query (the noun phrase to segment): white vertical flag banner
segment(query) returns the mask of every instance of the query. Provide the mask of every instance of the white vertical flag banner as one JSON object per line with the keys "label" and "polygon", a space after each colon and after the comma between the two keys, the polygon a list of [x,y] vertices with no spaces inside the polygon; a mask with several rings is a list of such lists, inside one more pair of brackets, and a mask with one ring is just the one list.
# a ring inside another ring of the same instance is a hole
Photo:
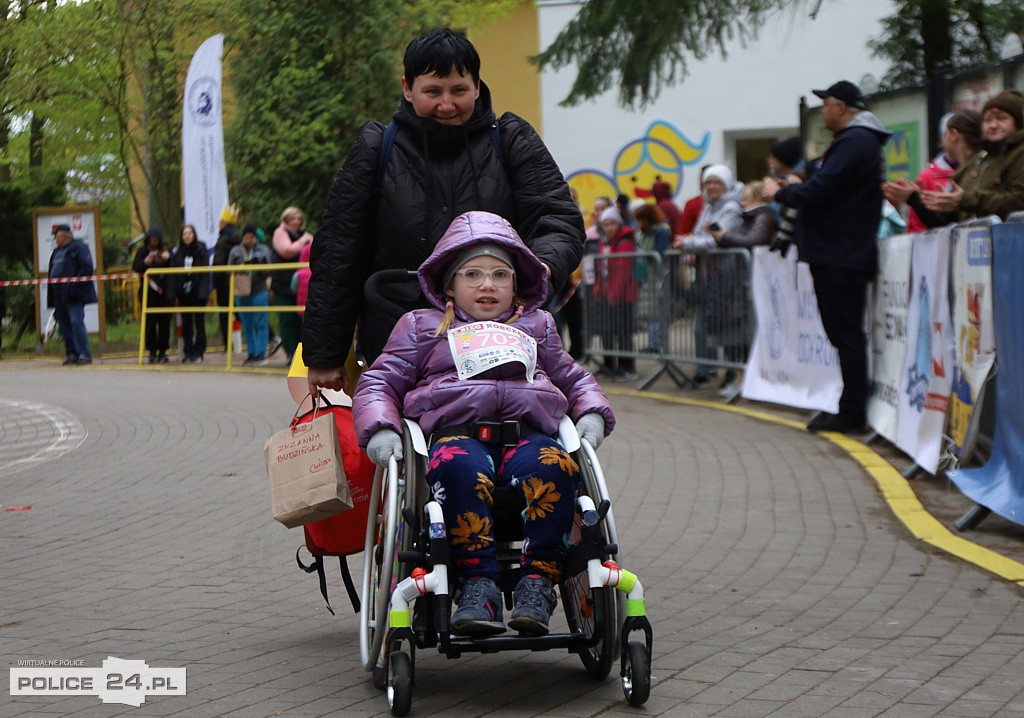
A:
{"label": "white vertical flag banner", "polygon": [[222,66],[223,34],[217,34],[206,40],[195,53],[191,62],[186,81],[183,102],[182,143],[182,160],[185,210],[184,222],[194,226],[199,239],[212,249],[218,236],[220,211],[228,202],[228,196],[222,124]]}

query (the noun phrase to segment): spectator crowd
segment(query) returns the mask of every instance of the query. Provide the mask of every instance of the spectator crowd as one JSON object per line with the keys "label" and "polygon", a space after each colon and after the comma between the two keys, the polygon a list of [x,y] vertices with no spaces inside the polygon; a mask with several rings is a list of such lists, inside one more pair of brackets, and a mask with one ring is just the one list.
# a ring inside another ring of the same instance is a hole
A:
{"label": "spectator crowd", "polygon": [[[299,207],[289,206],[282,212],[280,222],[268,242],[263,229],[249,222],[238,230],[239,209],[235,204],[224,208],[220,217],[218,238],[212,249],[198,238],[194,225],[184,225],[177,243],[169,248],[159,226],[149,227],[134,258],[132,269],[144,276],[139,288],[140,302],[145,287],[148,308],[181,308],[182,363],[202,363],[207,349],[205,313],[187,309],[207,306],[212,296],[224,310],[218,314],[221,338],[226,348],[233,345],[226,311],[233,293],[235,307],[258,309],[238,312],[246,353],[243,365],[266,366],[269,357],[281,347],[289,364],[299,342],[301,315],[288,310],[276,314],[277,332],[271,331],[270,311],[258,311],[260,307],[302,305],[310,272],[285,269],[258,269],[259,265],[307,261],[313,237],[305,228],[305,215]],[[149,364],[169,363],[172,312],[146,313],[145,341]],[[247,269],[234,273],[215,273],[190,270],[211,265],[244,265]],[[171,274],[151,273],[147,270],[163,267],[177,267],[191,271]]]}
{"label": "spectator crowd", "polygon": [[[1012,89],[989,97],[980,112],[964,108],[941,118],[941,151],[916,178],[886,180],[884,148],[891,135],[868,109],[859,86],[842,80],[825,89],[812,91],[822,100],[821,117],[833,140],[821,157],[805,160],[803,143],[795,136],[772,145],[764,178],[738,183],[732,168],[719,162],[700,169],[700,193],[677,206],[672,187],[660,178],[651,187],[635,192],[641,198],[598,196],[587,216],[586,254],[596,255],[591,331],[605,351],[601,373],[614,380],[636,379],[633,355],[661,351],[664,331],[651,276],[642,261],[609,256],[624,253],[682,251],[689,271],[671,280],[685,285],[697,308],[692,319],[695,355],[698,362],[690,382],[698,388],[717,378],[711,362],[745,363],[751,329],[748,308],[735,306],[732,297],[745,296],[735,285],[746,278],[734,251],[765,245],[786,255],[792,246],[811,269],[823,329],[838,353],[844,387],[838,414],[817,416],[808,428],[856,433],[865,429],[867,393],[867,338],[862,327],[868,288],[878,269],[877,239],[993,214],[1004,220],[1013,212],[1024,210],[1024,95]],[[574,345],[585,340],[567,316],[570,351],[577,357],[583,352]],[[729,369],[720,382],[724,395],[735,389],[736,371]],[[632,343],[645,324],[647,341],[638,351]]]}
{"label": "spectator crowd", "polygon": [[[858,86],[842,80],[815,93],[822,101],[821,116],[833,140],[821,157],[805,159],[802,140],[794,136],[772,145],[763,176],[742,184],[725,162],[700,167],[699,193],[676,204],[674,188],[661,178],[634,196],[597,196],[590,211],[580,208],[586,231],[583,253],[594,262],[591,337],[584,336],[582,324],[582,264],[567,277],[562,256],[547,269],[553,272],[549,309],[555,313],[570,356],[580,362],[589,339],[598,337],[603,354],[597,376],[622,381],[637,380],[636,357],[663,351],[667,334],[660,308],[659,280],[641,254],[682,253],[685,271],[669,279],[696,300],[692,320],[696,365],[690,382],[697,388],[718,380],[724,394],[737,388],[737,371],[729,369],[719,378],[713,363],[745,363],[752,328],[748,311],[731,298],[744,293],[742,253],[763,245],[786,256],[791,248],[810,266],[825,332],[838,351],[844,386],[839,415],[819,417],[811,428],[856,432],[865,426],[866,342],[862,322],[867,290],[877,271],[877,239],[988,215],[1004,218],[1024,208],[1024,95],[1011,89],[990,97],[980,111],[964,109],[945,115],[940,124],[941,150],[914,181],[906,178],[887,180],[883,151],[890,134],[869,110]],[[290,363],[302,334],[302,313],[259,311],[263,307],[305,305],[311,270],[261,270],[258,265],[306,261],[317,254],[301,208],[288,206],[269,237],[255,223],[239,226],[239,209],[234,204],[223,209],[217,241],[209,248],[188,223],[172,242],[155,226],[148,229],[131,266],[142,275],[149,308],[179,309],[184,363],[202,363],[208,346],[204,313],[196,310],[212,301],[225,309],[234,295],[247,354],[244,364],[261,367],[280,347]],[[73,284],[48,292],[66,345],[67,364],[87,364],[92,360],[80,324],[83,304],[96,299]],[[63,225],[59,228],[50,276],[91,271],[91,260]],[[170,363],[172,311],[146,314],[145,329],[149,364]],[[231,348],[232,330],[225,311],[218,314],[221,342]],[[246,267],[236,275],[198,271],[211,264]],[[412,122],[431,109],[415,105],[418,95],[407,89]],[[475,141],[488,150],[496,140],[483,129]],[[164,266],[190,270],[176,274],[149,273]],[[574,224],[559,205],[561,227]],[[364,177],[363,195],[379,191]]]}

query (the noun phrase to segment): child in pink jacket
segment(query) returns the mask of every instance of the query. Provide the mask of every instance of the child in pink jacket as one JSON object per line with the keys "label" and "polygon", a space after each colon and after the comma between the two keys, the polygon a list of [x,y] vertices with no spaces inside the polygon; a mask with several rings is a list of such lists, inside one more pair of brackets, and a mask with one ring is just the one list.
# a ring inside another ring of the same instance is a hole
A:
{"label": "child in pink jacket", "polygon": [[525,634],[546,635],[574,516],[580,469],[555,439],[562,416],[574,417],[580,435],[596,447],[615,424],[611,408],[597,381],[564,351],[553,317],[542,309],[548,286],[546,270],[505,220],[488,212],[470,212],[457,217],[418,272],[421,288],[434,308],[411,311],[400,319],[381,355],[359,381],[352,401],[358,439],[374,463],[385,464],[392,455],[402,459],[401,416],[416,420],[431,441],[426,482],[445,515],[455,577],[463,584],[457,610],[452,614],[452,634],[487,635],[505,631],[491,514],[494,486],[508,486],[523,497],[524,542],[509,627]]}

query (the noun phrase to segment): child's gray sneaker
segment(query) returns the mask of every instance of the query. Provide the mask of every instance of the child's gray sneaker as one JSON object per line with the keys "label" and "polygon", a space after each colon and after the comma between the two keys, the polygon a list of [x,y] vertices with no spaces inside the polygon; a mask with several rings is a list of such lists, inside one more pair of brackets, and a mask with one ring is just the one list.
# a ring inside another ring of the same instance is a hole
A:
{"label": "child's gray sneaker", "polygon": [[552,583],[548,578],[535,574],[531,574],[521,577],[513,593],[513,609],[508,627],[519,632],[534,635],[544,635],[548,633],[549,620],[557,602],[557,595]]}
{"label": "child's gray sneaker", "polygon": [[495,582],[491,578],[479,577],[466,580],[463,586],[458,608],[451,617],[451,634],[463,636],[483,636],[503,633],[506,629],[502,621],[502,596]]}

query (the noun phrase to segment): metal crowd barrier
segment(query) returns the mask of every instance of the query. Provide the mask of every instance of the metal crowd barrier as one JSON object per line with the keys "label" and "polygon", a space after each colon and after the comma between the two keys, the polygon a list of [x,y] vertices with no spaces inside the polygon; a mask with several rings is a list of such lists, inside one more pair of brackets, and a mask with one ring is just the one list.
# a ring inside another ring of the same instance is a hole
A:
{"label": "metal crowd barrier", "polygon": [[[253,307],[235,306],[235,278],[238,273],[255,271],[270,272],[277,270],[296,270],[309,266],[304,262],[290,262],[288,263],[265,264],[219,265],[201,269],[180,267],[151,268],[146,270],[146,275],[171,275],[213,273],[229,273],[229,297],[227,306],[209,305],[198,307],[148,307],[149,283],[143,282],[141,321],[138,362],[142,366],[145,352],[146,324],[146,314],[176,314],[186,311],[193,313],[227,313],[228,327],[232,326],[235,314],[244,313],[269,312],[302,312],[306,307],[295,305],[274,305]],[[232,369],[233,353],[229,344],[226,348],[226,369]]]}
{"label": "metal crowd barrier", "polygon": [[135,274],[130,265],[116,265],[105,268],[109,274],[122,274],[129,275],[105,284],[105,307],[106,319],[108,323],[113,323],[130,318],[137,318],[140,314],[141,307],[138,300],[139,276]]}
{"label": "metal crowd barrier", "polygon": [[[754,329],[752,301],[750,253],[744,249],[717,249],[698,254],[671,250],[662,255],[651,251],[584,256],[582,288],[584,360],[594,363],[602,373],[615,375],[611,368],[627,366],[639,359],[655,362],[655,368],[639,379],[639,389],[646,389],[667,372],[679,386],[695,386],[697,378],[716,370],[734,371],[744,368]],[[687,371],[679,365],[691,365],[694,369]]]}

